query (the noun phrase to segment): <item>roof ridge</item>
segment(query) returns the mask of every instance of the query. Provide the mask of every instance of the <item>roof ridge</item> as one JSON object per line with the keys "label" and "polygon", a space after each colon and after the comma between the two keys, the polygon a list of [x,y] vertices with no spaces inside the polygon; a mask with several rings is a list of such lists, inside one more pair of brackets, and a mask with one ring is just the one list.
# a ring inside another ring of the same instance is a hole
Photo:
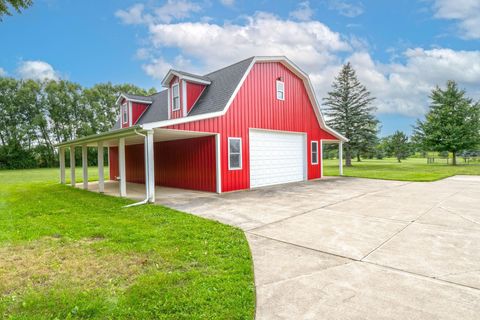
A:
{"label": "roof ridge", "polygon": [[207,77],[212,74],[223,70],[227,68],[231,67],[244,62],[248,60],[251,60],[255,58],[255,56],[250,56],[252,57],[247,58],[232,64],[221,68],[204,75],[205,76]]}

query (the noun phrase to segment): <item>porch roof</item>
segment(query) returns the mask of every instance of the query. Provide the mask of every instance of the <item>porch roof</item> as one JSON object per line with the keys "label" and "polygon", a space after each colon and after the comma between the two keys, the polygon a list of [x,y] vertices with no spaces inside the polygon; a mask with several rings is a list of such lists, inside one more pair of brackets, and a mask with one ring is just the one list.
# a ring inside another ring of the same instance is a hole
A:
{"label": "porch roof", "polygon": [[118,146],[118,138],[125,138],[125,145],[140,144],[144,142],[144,134],[148,131],[153,131],[153,138],[154,142],[186,139],[207,136],[217,134],[212,132],[202,132],[178,130],[159,128],[149,129],[151,130],[143,129],[139,124],[131,127],[118,129],[93,135],[91,135],[57,144],[56,147],[63,148],[73,146],[97,146],[98,142],[103,142],[105,146]]}

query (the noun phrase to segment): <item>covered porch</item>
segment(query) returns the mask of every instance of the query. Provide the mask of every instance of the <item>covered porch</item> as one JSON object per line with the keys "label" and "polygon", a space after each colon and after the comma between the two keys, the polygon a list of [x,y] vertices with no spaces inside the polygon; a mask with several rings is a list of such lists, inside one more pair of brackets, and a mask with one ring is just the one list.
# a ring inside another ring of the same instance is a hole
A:
{"label": "covered porch", "polygon": [[[58,145],[59,151],[60,175],[60,183],[65,184],[67,171],[65,161],[66,152],[70,152],[70,184],[84,189],[140,200],[139,204],[144,203],[154,203],[158,192],[168,191],[168,189],[179,190],[171,188],[159,188],[155,186],[161,184],[166,173],[170,172],[164,166],[169,164],[165,160],[172,155],[171,149],[161,147],[166,143],[178,141],[178,145],[182,145],[183,140],[195,145],[195,139],[204,137],[209,140],[209,158],[211,170],[211,179],[213,179],[213,190],[220,194],[220,146],[218,134],[209,132],[197,132],[157,128],[146,130],[138,126],[134,126],[69,141]],[[98,181],[89,182],[88,169],[88,148],[97,148]],[[82,167],[83,183],[76,184],[75,168],[75,148],[82,148]],[[110,172],[109,179],[104,178],[104,154],[108,152]],[[178,168],[174,168],[177,173],[182,172]],[[134,173],[136,180],[131,180]],[[155,170],[162,171],[156,175]],[[114,150],[115,154],[111,154]]]}

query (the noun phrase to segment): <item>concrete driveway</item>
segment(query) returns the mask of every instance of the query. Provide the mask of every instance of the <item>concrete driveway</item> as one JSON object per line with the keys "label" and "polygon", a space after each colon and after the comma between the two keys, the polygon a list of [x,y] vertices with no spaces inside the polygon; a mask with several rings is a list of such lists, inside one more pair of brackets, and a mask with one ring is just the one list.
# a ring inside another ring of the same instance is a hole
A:
{"label": "concrete driveway", "polygon": [[457,176],[440,181],[429,183],[412,183],[351,178],[330,178],[314,181],[218,195],[192,192],[175,196],[170,193],[157,192],[158,202],[180,210],[240,227],[245,231],[253,253],[257,294],[257,319],[480,319],[480,176]]}

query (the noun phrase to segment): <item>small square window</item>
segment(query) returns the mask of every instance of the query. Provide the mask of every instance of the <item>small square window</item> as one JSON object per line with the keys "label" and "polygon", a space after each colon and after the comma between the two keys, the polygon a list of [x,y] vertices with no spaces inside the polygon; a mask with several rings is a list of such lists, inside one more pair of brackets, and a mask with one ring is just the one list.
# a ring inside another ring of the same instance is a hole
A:
{"label": "small square window", "polygon": [[242,155],[241,138],[228,138],[228,142],[229,146],[228,152],[229,170],[238,170],[242,168]]}
{"label": "small square window", "polygon": [[315,165],[318,164],[318,142],[316,141],[311,141],[311,163]]}
{"label": "small square window", "polygon": [[277,80],[276,83],[276,96],[278,100],[285,100],[285,89],[284,82],[282,81]]}
{"label": "small square window", "polygon": [[179,87],[178,83],[172,86],[172,98],[173,96],[172,103],[172,110],[175,111],[180,109],[179,92]]}

